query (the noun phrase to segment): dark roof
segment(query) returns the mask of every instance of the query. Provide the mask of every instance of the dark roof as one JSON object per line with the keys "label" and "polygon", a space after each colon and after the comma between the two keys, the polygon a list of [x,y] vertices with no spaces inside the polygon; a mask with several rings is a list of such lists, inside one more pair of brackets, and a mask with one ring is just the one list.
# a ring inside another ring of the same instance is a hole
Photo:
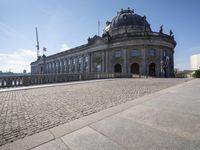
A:
{"label": "dark roof", "polygon": [[121,10],[118,14],[118,15],[114,17],[111,23],[112,27],[114,28],[122,26],[136,25],[137,26],[150,26],[148,22],[146,20],[146,16],[143,16],[143,17],[137,14],[135,14],[133,10],[127,9],[129,10]]}

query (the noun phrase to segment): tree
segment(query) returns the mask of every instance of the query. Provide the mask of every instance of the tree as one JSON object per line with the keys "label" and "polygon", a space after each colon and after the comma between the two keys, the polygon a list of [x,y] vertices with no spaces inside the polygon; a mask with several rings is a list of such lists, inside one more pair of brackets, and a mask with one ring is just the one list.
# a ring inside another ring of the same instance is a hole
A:
{"label": "tree", "polygon": [[195,71],[193,75],[194,78],[200,78],[200,69],[199,69]]}

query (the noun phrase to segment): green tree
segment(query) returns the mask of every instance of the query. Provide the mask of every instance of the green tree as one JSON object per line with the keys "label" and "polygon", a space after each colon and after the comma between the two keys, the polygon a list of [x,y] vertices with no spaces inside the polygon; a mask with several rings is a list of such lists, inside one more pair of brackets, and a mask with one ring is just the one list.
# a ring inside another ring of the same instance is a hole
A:
{"label": "green tree", "polygon": [[200,78],[200,69],[199,69],[195,71],[193,75],[194,78]]}

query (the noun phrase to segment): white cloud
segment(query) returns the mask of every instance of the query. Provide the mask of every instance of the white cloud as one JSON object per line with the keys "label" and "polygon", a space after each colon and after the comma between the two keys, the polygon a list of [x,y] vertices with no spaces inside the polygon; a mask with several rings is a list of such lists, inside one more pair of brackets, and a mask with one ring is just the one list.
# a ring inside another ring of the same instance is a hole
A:
{"label": "white cloud", "polygon": [[27,49],[21,49],[17,50],[12,53],[0,53],[0,70],[5,71],[9,71],[10,68],[12,72],[16,72],[19,73],[23,71],[25,68],[29,73],[30,71],[30,64],[31,62],[36,60],[36,51],[31,50]]}
{"label": "white cloud", "polygon": [[65,44],[61,44],[60,52],[61,51],[65,51],[70,49],[70,48],[67,44],[63,43]]}
{"label": "white cloud", "polygon": [[12,27],[4,23],[0,22],[0,38],[4,39],[11,38],[24,38],[24,36]]}

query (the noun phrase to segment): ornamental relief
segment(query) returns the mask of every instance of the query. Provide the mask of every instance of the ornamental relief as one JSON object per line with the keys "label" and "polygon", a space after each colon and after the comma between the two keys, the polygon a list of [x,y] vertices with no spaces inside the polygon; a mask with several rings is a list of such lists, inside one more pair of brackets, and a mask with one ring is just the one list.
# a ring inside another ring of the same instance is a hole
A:
{"label": "ornamental relief", "polygon": [[161,59],[157,57],[155,58],[150,57],[146,59],[147,61],[151,62],[155,61],[153,62],[159,62],[160,60]]}
{"label": "ornamental relief", "polygon": [[143,59],[142,56],[138,56],[134,57],[129,57],[129,59],[127,60],[132,61],[141,61]]}
{"label": "ornamental relief", "polygon": [[142,62],[142,60],[131,60],[127,63],[130,64],[136,63],[141,64]]}
{"label": "ornamental relief", "polygon": [[99,57],[94,57],[94,63],[101,63],[103,61],[102,57],[97,56]]}
{"label": "ornamental relief", "polygon": [[120,58],[116,58],[112,59],[112,63],[114,63],[118,62],[122,63],[124,60],[121,56]]}

